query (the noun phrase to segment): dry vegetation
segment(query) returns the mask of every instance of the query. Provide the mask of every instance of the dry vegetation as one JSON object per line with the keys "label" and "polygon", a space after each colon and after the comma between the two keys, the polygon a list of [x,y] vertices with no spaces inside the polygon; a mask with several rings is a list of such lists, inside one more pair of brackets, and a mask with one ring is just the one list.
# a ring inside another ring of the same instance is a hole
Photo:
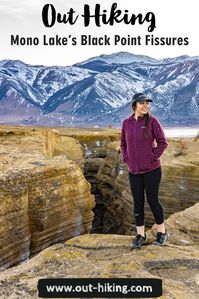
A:
{"label": "dry vegetation", "polygon": [[174,153],[175,158],[176,157],[181,156],[185,156],[187,154],[188,150],[188,146],[186,140],[185,140],[181,138],[181,139],[178,140]]}

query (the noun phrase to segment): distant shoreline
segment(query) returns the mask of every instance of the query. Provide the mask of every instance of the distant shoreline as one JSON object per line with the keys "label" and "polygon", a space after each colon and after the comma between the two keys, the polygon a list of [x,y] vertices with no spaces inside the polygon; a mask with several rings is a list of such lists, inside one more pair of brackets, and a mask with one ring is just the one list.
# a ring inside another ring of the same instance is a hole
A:
{"label": "distant shoreline", "polygon": [[164,129],[166,137],[173,138],[191,138],[196,137],[199,131],[199,128],[197,127],[165,127]]}
{"label": "distant shoreline", "polygon": [[[24,124],[4,123],[0,123],[0,127],[14,127],[23,128],[27,127],[28,128],[36,128],[57,129],[67,129],[72,130],[70,129],[87,131],[91,130],[92,131],[104,131],[108,130],[113,131],[120,132],[121,128],[112,126],[111,128],[107,127],[101,127],[96,125],[88,127],[79,125],[80,126],[73,126],[71,123],[70,126],[52,126]],[[193,125],[195,126],[185,127],[163,127],[166,137],[171,138],[193,138],[197,136],[199,131],[199,126],[197,125]]]}

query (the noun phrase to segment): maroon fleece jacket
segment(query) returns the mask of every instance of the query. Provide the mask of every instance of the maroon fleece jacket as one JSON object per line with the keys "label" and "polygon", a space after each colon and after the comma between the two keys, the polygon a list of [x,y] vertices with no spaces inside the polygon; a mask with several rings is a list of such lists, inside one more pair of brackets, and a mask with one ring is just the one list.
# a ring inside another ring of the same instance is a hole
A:
{"label": "maroon fleece jacket", "polygon": [[162,155],[165,149],[168,145],[163,129],[160,123],[154,116],[150,116],[147,126],[147,140],[144,135],[145,127],[145,121],[143,117],[138,117],[137,121],[132,115],[125,119],[122,124],[120,143],[120,147],[123,161],[128,164],[128,169],[131,173],[136,174],[148,172],[161,166],[160,156]]}

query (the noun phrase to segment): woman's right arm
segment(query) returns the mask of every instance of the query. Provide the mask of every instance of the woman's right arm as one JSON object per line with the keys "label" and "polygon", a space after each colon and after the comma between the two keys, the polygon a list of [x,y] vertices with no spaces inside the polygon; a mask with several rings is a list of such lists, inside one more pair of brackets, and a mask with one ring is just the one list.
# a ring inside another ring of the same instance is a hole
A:
{"label": "woman's right arm", "polygon": [[122,126],[120,138],[120,148],[122,156],[122,158],[123,162],[127,163],[127,146],[126,142],[125,129],[124,122],[123,120]]}

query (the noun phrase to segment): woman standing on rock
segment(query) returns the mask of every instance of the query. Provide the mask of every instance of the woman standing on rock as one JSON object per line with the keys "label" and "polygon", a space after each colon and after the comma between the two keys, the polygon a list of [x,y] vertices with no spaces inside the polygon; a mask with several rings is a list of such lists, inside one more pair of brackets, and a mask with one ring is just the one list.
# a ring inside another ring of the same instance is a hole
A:
{"label": "woman standing on rock", "polygon": [[[120,146],[123,160],[128,166],[128,173],[130,185],[134,203],[134,211],[137,233],[137,235],[132,243],[131,248],[137,248],[146,243],[147,239],[144,229],[144,200],[145,202],[144,192],[145,190],[147,200],[151,209],[157,225],[157,236],[156,240],[153,244],[162,245],[168,240],[168,234],[165,229],[163,210],[162,206],[158,199],[159,189],[162,173],[160,157],[168,145],[166,139],[164,132],[158,120],[149,114],[151,100],[144,93],[138,93],[133,96],[132,103],[133,114],[124,120],[122,125]],[[157,145],[153,144],[155,140]]]}

